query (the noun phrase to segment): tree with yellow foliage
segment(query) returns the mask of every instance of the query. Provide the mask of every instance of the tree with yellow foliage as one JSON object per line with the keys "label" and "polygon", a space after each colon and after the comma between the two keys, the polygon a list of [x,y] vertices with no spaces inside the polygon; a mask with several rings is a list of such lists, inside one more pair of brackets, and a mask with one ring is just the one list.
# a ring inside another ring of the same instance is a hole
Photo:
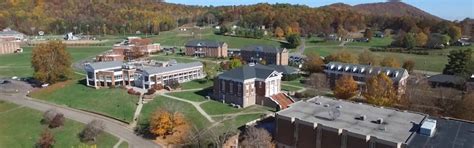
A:
{"label": "tree with yellow foliage", "polygon": [[34,70],[34,75],[35,79],[45,83],[53,83],[66,80],[70,78],[72,73],[72,67],[71,69],[72,60],[70,54],[66,50],[66,45],[59,41],[51,41],[47,43],[43,43],[35,47],[32,52],[32,58],[31,63]]}
{"label": "tree with yellow foliage", "polygon": [[325,64],[322,58],[317,54],[313,53],[308,53],[307,56],[305,63],[304,61],[303,69],[308,72],[311,73],[316,73],[323,72],[323,67]]}
{"label": "tree with yellow foliage", "polygon": [[362,94],[366,99],[368,103],[381,106],[391,106],[398,101],[396,89],[394,87],[392,81],[386,74],[382,73],[379,74],[371,77],[367,80],[366,85],[366,89]]}
{"label": "tree with yellow foliage", "polygon": [[275,33],[275,37],[279,38],[283,38],[284,36],[284,30],[282,28],[278,27],[277,26],[274,32]]}
{"label": "tree with yellow foliage", "polygon": [[340,51],[342,52],[337,52],[333,53],[326,57],[325,56],[325,61],[329,62],[332,61],[346,63],[350,63],[354,64],[357,63],[357,60],[355,56],[349,52],[345,51]]}
{"label": "tree with yellow foliage", "polygon": [[400,68],[400,62],[399,64],[398,60],[391,56],[389,56],[385,57],[381,62],[380,65],[384,67],[387,67]]}
{"label": "tree with yellow foliage", "polygon": [[358,87],[352,76],[348,75],[344,75],[337,80],[336,81],[336,85],[334,90],[334,94],[336,98],[343,99],[350,99],[356,95],[357,95],[358,91]]}
{"label": "tree with yellow foliage", "polygon": [[176,132],[178,127],[187,125],[187,123],[184,117],[181,113],[177,112],[172,113],[166,110],[160,109],[153,113],[150,122],[150,132],[158,136],[163,136],[161,137],[166,138],[166,136],[172,135]]}

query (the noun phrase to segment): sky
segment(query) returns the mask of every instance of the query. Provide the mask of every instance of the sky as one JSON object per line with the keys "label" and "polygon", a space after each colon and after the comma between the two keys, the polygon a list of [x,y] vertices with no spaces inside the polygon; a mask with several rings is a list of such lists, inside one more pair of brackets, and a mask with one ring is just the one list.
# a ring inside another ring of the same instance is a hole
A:
{"label": "sky", "polygon": [[[448,20],[461,20],[467,17],[474,18],[474,4],[473,0],[404,0],[403,2],[407,3],[434,15]],[[175,3],[185,4],[190,5],[211,5],[215,6],[232,5],[246,5],[260,3],[286,3],[307,5],[311,7],[317,7],[331,4],[340,2],[352,5],[358,5],[356,4],[366,3],[383,2],[386,0],[165,0],[166,2]]]}

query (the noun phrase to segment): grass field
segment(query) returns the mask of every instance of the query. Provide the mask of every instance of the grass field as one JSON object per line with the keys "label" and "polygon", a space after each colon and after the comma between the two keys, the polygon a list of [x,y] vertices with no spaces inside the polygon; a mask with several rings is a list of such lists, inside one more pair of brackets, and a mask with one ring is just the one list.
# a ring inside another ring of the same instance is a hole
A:
{"label": "grass field", "polygon": [[[0,122],[1,120],[0,129],[0,147],[9,147],[13,148],[34,147],[39,138],[40,134],[46,126],[40,124],[42,117],[42,113],[34,110],[22,107],[11,111],[7,113],[1,113],[4,111],[0,111]],[[81,143],[77,135],[80,133],[84,126],[83,124],[70,120],[66,120],[64,126],[51,130],[54,136],[56,142],[53,147],[83,147],[87,144]],[[98,143],[96,143],[97,147],[102,148],[107,148],[112,147],[118,142],[118,138],[115,137],[107,133],[104,133],[98,137]],[[1,109],[5,106],[0,106]]]}
{"label": "grass field", "polygon": [[0,100],[0,113],[14,108],[19,106],[16,105],[8,102],[2,101]]}
{"label": "grass field", "polygon": [[297,91],[301,89],[301,88],[291,86],[285,85],[281,85],[281,89],[283,90],[290,91]]}
{"label": "grass field", "polygon": [[[239,48],[244,47],[250,45],[258,44],[269,45],[280,46],[280,42],[270,40],[262,39],[256,39],[236,37],[225,36],[219,35],[215,35],[213,29],[206,28],[204,29],[196,29],[184,31],[180,31],[176,29],[171,31],[161,32],[157,37],[153,37],[153,41],[160,43],[161,45],[172,46],[184,46],[187,41],[197,39],[204,39],[215,40],[228,43],[229,48]],[[194,36],[193,34],[194,31]]]}
{"label": "grass field", "polygon": [[[33,72],[31,65],[32,47],[24,47],[24,52],[17,54],[10,54],[0,55],[0,76],[8,77],[15,76],[27,77],[32,76]],[[86,58],[95,56],[95,55],[105,51],[109,49],[109,47],[72,47],[66,49],[71,55],[73,61],[78,61]]]}
{"label": "grass field", "polygon": [[359,46],[376,47],[384,47],[388,46],[392,43],[393,39],[393,38],[388,37],[382,38],[378,38],[374,37],[369,41],[371,42],[350,42],[345,45],[348,46]]}
{"label": "grass field", "polygon": [[301,87],[305,87],[306,86],[302,83],[301,82],[302,79],[303,81],[304,77],[300,77],[300,78],[290,81],[282,81],[283,84],[287,84]]}
{"label": "grass field", "polygon": [[110,116],[129,122],[132,120],[134,112],[135,112],[136,104],[138,100],[138,96],[134,96],[127,94],[127,91],[119,88],[111,89],[106,88],[98,89],[93,88],[85,86],[84,84],[77,80],[72,80],[70,81],[56,84],[44,89],[39,90],[32,93],[31,96],[34,98],[40,99],[60,104],[66,105],[70,107],[92,111]]}
{"label": "grass field", "polygon": [[200,90],[196,91],[191,91],[179,92],[169,93],[169,95],[184,99],[191,101],[198,102],[202,102],[208,100],[204,97],[207,95],[207,91],[205,90]]}
{"label": "grass field", "polygon": [[180,84],[181,88],[181,89],[185,90],[186,89],[192,89],[203,88],[207,88],[213,86],[213,81],[202,79],[198,80],[195,80],[188,82]]}
{"label": "grass field", "polygon": [[175,100],[165,97],[161,96],[157,96],[159,97],[154,98],[154,100],[144,105],[139,118],[139,123],[143,124],[149,122],[149,118],[154,111],[161,108],[161,109],[165,109],[168,107],[174,106],[178,106],[178,111],[182,113],[186,118],[187,120],[200,129],[207,127],[210,124],[208,120],[197,111],[192,105],[188,103]]}

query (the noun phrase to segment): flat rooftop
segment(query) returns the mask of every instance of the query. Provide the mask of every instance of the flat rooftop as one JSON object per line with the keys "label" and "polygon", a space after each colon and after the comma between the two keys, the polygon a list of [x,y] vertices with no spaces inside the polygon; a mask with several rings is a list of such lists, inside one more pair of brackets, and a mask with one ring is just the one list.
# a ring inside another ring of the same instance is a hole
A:
{"label": "flat rooftop", "polygon": [[410,139],[408,143],[408,148],[420,148],[424,147],[429,148],[474,148],[474,122],[463,121],[455,119],[441,118],[430,117],[430,119],[434,119],[437,120],[437,127],[434,135],[431,137],[419,134],[417,134]]}
{"label": "flat rooftop", "polygon": [[[420,125],[426,116],[423,114],[414,113],[403,111],[399,111],[392,109],[377,107],[371,105],[353,102],[344,101],[322,96],[319,96],[306,101],[301,101],[294,103],[287,109],[277,112],[278,115],[297,119],[312,123],[317,123],[329,127],[340,129],[344,129],[352,133],[355,133],[363,135],[369,135],[381,139],[397,143],[405,143],[410,138],[412,134],[416,134],[417,126]],[[383,124],[377,124],[376,122],[379,118],[383,118]],[[355,119],[362,115],[365,115],[365,120]]]}

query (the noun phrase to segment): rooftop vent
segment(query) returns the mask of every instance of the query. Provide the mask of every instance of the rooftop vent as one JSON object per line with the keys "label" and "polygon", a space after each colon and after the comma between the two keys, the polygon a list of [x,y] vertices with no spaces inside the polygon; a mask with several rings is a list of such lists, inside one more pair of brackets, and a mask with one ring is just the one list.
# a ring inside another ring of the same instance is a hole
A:
{"label": "rooftop vent", "polygon": [[366,119],[366,115],[360,115],[355,118],[356,120],[360,120],[364,121]]}
{"label": "rooftop vent", "polygon": [[329,107],[329,104],[325,104],[324,107]]}
{"label": "rooftop vent", "polygon": [[430,137],[434,135],[436,128],[437,121],[433,119],[427,119],[424,121],[423,122],[421,126],[420,131],[419,133],[423,135],[430,136]]}
{"label": "rooftop vent", "polygon": [[250,62],[249,65],[250,66],[255,66],[255,63]]}
{"label": "rooftop vent", "polygon": [[335,107],[339,109],[342,108],[342,105],[338,105],[338,106]]}
{"label": "rooftop vent", "polygon": [[379,118],[376,120],[376,124],[383,124],[384,122],[383,118]]}

